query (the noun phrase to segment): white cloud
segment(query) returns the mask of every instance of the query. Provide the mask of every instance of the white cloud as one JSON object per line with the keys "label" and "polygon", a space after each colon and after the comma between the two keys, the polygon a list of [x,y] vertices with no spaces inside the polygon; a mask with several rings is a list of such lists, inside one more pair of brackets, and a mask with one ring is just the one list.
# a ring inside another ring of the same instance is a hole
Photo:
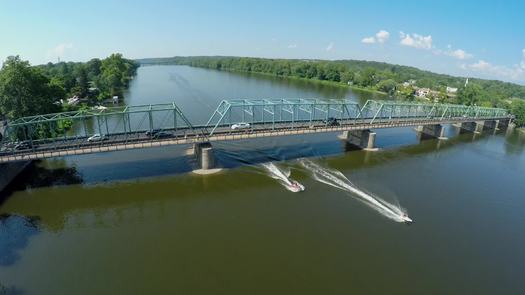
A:
{"label": "white cloud", "polygon": [[73,49],[73,44],[69,43],[62,43],[53,48],[48,51],[48,57],[51,58],[63,57],[66,53],[68,51],[72,49]]}
{"label": "white cloud", "polygon": [[415,47],[413,48],[429,50],[432,49],[432,35],[424,36],[417,34],[405,34],[405,33],[401,31],[400,34],[400,40],[401,38],[400,44],[404,46]]}
{"label": "white cloud", "polygon": [[461,49],[452,50],[451,47],[447,47],[450,49],[444,53],[447,55],[461,60],[468,59],[473,57],[473,55]]}
{"label": "white cloud", "polygon": [[333,43],[335,42],[330,42],[326,48],[327,49],[325,50],[329,52],[333,50],[335,44]]}
{"label": "white cloud", "polygon": [[488,70],[493,68],[493,65],[483,60],[479,60],[478,62],[468,65],[468,67],[473,69],[480,70]]}
{"label": "white cloud", "polygon": [[491,63],[484,60],[478,60],[477,62],[469,64],[462,64],[461,68],[465,70],[469,70],[478,73],[502,79],[508,79],[516,81],[525,81],[525,50],[524,50],[521,62],[520,64],[516,64],[512,67],[497,65]]}
{"label": "white cloud", "polygon": [[287,48],[292,49],[297,48],[297,44],[289,44],[287,47]]}
{"label": "white cloud", "polygon": [[384,30],[380,30],[375,36],[378,43],[384,43],[389,40],[390,34],[389,32]]}
{"label": "white cloud", "polygon": [[361,40],[362,43],[368,44],[379,43],[383,43],[387,42],[390,36],[390,34],[388,31],[384,30],[381,30],[375,34],[375,36],[366,37]]}
{"label": "white cloud", "polygon": [[375,37],[366,37],[362,39],[361,42],[367,44],[372,44],[376,42]]}

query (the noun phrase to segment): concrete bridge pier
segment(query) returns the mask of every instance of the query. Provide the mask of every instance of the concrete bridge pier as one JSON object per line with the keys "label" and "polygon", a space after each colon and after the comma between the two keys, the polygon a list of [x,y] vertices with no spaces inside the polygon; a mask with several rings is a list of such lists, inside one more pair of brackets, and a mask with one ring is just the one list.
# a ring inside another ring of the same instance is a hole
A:
{"label": "concrete bridge pier", "polygon": [[347,141],[347,142],[364,150],[369,151],[375,151],[379,150],[375,146],[376,133],[368,129],[364,130],[344,131],[340,138]]}
{"label": "concrete bridge pier", "polygon": [[195,143],[193,147],[193,154],[196,156],[198,164],[200,168],[193,171],[194,173],[203,175],[212,174],[220,171],[222,169],[216,167],[216,165],[212,146],[210,142],[204,142],[202,143]]}
{"label": "concrete bridge pier", "polygon": [[445,135],[445,127],[440,124],[436,124],[432,125],[424,125],[418,126],[416,127],[416,131],[420,140],[426,139],[430,137],[431,138],[436,138],[441,140],[445,140],[448,139]]}

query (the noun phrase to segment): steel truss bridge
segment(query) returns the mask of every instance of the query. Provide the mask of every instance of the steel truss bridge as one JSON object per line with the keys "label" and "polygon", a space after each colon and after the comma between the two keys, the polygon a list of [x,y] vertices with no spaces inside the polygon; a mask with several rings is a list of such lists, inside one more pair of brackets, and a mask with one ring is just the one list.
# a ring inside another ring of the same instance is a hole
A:
{"label": "steel truss bridge", "polygon": [[[362,106],[353,101],[345,99],[241,99],[222,101],[205,124],[193,124],[175,103],[82,110],[20,118],[8,123],[3,135],[0,152],[0,163],[15,161],[112,151],[173,145],[203,143],[217,141],[324,132],[334,132],[399,127],[457,123],[496,120],[511,120],[512,116],[504,109],[448,104],[369,100]],[[240,122],[250,123],[250,128],[232,130],[231,125]],[[93,142],[86,140],[95,133],[107,136],[104,140]],[[161,130],[161,136],[152,136],[145,133],[154,130]],[[329,118],[336,118],[339,124],[335,126],[329,123]]]}

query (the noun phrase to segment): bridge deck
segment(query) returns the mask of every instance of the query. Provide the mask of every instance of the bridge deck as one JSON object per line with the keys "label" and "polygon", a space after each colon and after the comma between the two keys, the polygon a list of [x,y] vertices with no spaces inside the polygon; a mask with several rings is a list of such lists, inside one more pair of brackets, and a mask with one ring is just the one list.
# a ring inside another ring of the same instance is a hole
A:
{"label": "bridge deck", "polygon": [[[148,137],[143,130],[132,133],[110,135],[108,139],[97,143],[87,142],[86,137],[67,138],[62,141],[55,141],[35,146],[31,149],[19,151],[15,150],[0,153],[0,163],[56,157],[125,150],[207,142],[237,140],[278,136],[359,130],[402,127],[437,124],[449,124],[474,121],[472,118],[457,118],[431,119],[425,118],[381,119],[345,120],[340,122],[341,126],[327,126],[320,120],[313,121],[309,120],[282,122],[272,124],[264,123],[253,123],[250,129],[240,130],[231,130],[230,125],[220,125],[210,136],[206,126],[193,127],[189,133],[190,128],[184,128],[172,129],[168,137],[160,139]],[[508,117],[479,119],[475,121],[495,120],[508,120]]]}

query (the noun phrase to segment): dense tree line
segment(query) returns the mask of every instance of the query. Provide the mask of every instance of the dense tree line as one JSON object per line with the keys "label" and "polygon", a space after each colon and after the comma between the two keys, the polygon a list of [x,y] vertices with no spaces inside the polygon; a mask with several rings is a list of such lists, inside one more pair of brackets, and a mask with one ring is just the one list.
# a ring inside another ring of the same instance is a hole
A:
{"label": "dense tree line", "polygon": [[138,64],[131,60],[123,58],[121,54],[114,54],[104,60],[93,59],[86,63],[61,62],[54,64],[50,63],[38,66],[32,66],[26,61],[22,60],[17,56],[7,58],[0,71],[0,113],[11,119],[27,116],[56,112],[63,110],[62,106],[56,103],[62,99],[75,95],[81,98],[90,98],[94,101],[108,98],[114,95],[121,95],[136,72]]}
{"label": "dense tree line", "polygon": [[[502,107],[512,110],[525,124],[525,112],[518,107],[525,98],[525,86],[500,81],[469,78],[469,83],[465,83],[467,78],[433,73],[410,67],[377,62],[349,60],[326,61],[322,60],[272,59],[237,57],[207,56],[199,56],[195,57],[180,57],[147,59],[137,60],[140,64],[171,64],[186,65],[221,70],[262,73],[280,76],[301,78],[332,82],[346,85],[350,84],[360,88],[380,91],[399,98],[413,100],[416,87],[434,89],[432,96],[436,101],[471,105],[479,105],[491,107]],[[458,88],[457,95],[447,95],[446,87]],[[416,82],[408,86],[404,86],[403,83],[412,80]]]}
{"label": "dense tree line", "polygon": [[22,61],[18,56],[7,58],[0,72],[0,111],[9,118],[15,118],[40,114],[56,112],[61,109],[54,103],[56,99],[64,97],[66,93],[63,87],[52,80],[39,69],[31,66],[28,61]]}
{"label": "dense tree line", "polygon": [[103,99],[116,95],[121,96],[123,92],[128,86],[131,79],[135,76],[138,64],[131,60],[123,58],[121,54],[113,54],[107,58],[101,60],[96,58],[85,63],[71,62],[49,63],[45,65],[37,66],[55,83],[63,87],[66,93],[70,96],[76,95],[80,97],[87,97]]}

